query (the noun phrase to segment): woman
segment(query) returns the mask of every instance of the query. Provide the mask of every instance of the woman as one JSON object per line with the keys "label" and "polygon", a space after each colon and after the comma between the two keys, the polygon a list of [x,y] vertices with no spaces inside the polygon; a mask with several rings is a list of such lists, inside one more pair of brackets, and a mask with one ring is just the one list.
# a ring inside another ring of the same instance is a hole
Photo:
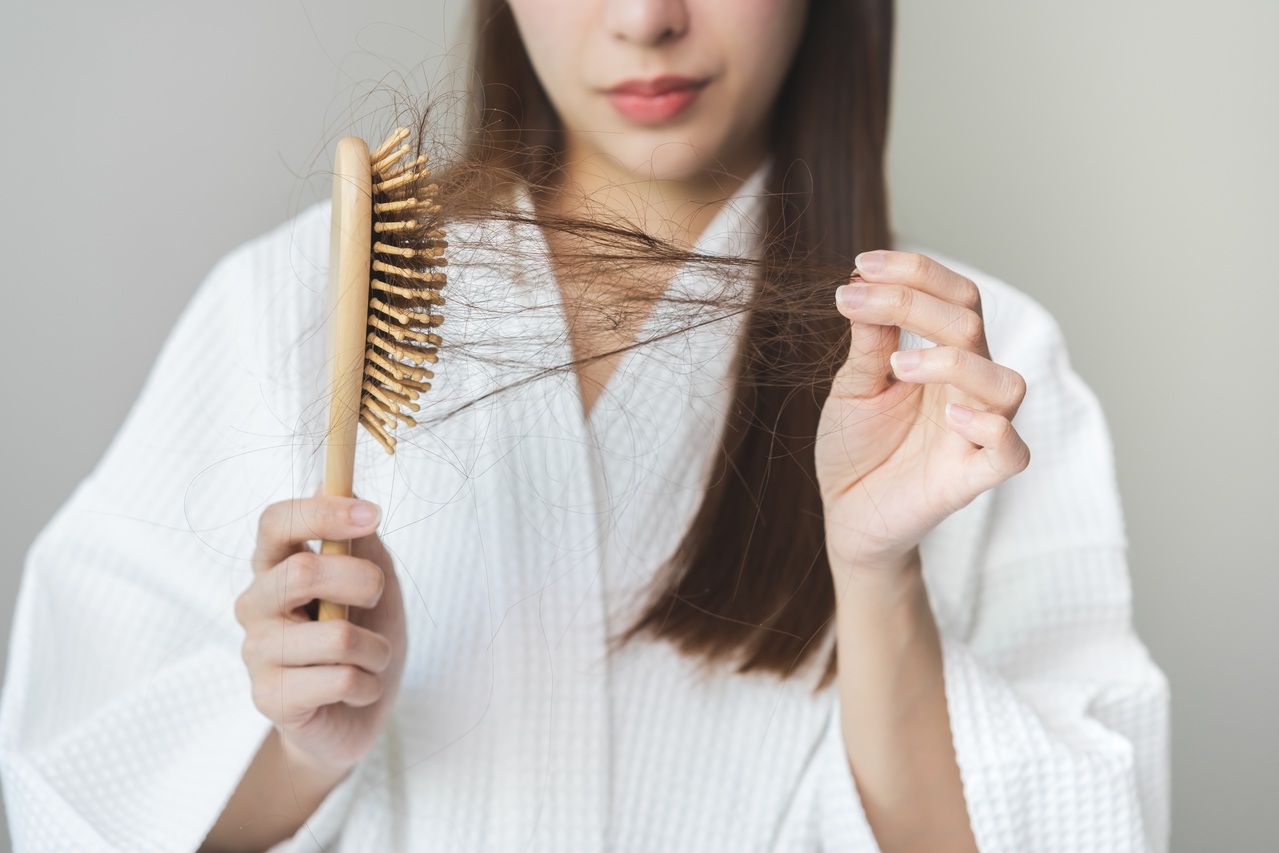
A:
{"label": "woman", "polygon": [[[395,458],[361,457],[358,500],[315,496],[314,435],[328,222],[316,209],[221,263],[177,327],[138,406],[105,460],[35,545],[23,583],[0,729],[5,789],[19,850],[286,850],[1151,850],[1167,846],[1166,685],[1131,629],[1122,530],[1105,426],[1096,401],[1069,368],[1056,325],[1025,296],[976,272],[888,246],[883,167],[892,11],[886,0],[485,0],[480,11],[477,99],[484,136],[471,161],[519,179],[513,221],[475,221],[454,231],[450,345],[431,399],[443,416],[404,440]],[[601,263],[595,236],[638,232],[657,260]],[[353,605],[351,621],[311,622],[305,608],[315,597]],[[316,556],[308,540],[357,539],[354,557]],[[845,285],[813,285],[814,270],[857,270]]]}

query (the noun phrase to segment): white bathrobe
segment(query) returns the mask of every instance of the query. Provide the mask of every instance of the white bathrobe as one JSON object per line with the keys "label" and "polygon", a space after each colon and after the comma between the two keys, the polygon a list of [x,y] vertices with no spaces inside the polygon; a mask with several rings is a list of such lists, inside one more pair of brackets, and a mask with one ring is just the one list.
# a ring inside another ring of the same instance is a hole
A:
{"label": "white bathrobe", "polygon": [[[486,233],[454,234],[445,347],[422,427],[405,431],[393,458],[362,434],[355,490],[384,507],[381,534],[394,557],[405,599],[409,649],[400,697],[379,742],[281,851],[522,851],[876,851],[844,753],[835,687],[815,691],[816,669],[789,679],[706,670],[660,641],[638,640],[611,653],[609,638],[628,624],[692,518],[720,434],[740,320],[726,316],[627,354],[587,420],[572,372],[551,369],[571,361],[563,313],[538,232],[491,225]],[[102,462],[35,542],[22,581],[0,717],[0,765],[16,851],[193,851],[202,842],[271,727],[253,705],[232,604],[248,583],[256,518],[269,502],[312,493],[321,475],[328,209],[320,206],[231,254],[211,274],[173,332],[138,403]],[[1030,469],[945,521],[921,546],[930,599],[943,636],[947,703],[972,827],[983,852],[1166,850],[1168,819],[1167,684],[1132,631],[1125,545],[1107,430],[1096,399],[1070,368],[1060,331],[1043,309],[1007,285],[955,264],[981,286],[992,353],[1027,378],[1029,392],[1015,422],[1035,455]],[[711,224],[699,248],[728,255],[753,251],[759,176]],[[697,312],[683,298],[743,285],[684,270],[648,323],[649,332]]]}

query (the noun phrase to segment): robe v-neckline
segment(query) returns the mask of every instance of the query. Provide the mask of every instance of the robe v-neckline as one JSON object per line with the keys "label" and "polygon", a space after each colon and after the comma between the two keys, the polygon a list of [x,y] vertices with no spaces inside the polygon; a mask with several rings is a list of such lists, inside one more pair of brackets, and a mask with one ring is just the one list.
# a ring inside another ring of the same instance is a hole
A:
{"label": "robe v-neckline", "polygon": [[[662,319],[663,308],[670,306],[672,297],[682,291],[688,297],[704,296],[706,277],[688,269],[686,264],[675,271],[628,343],[588,410],[585,406],[581,375],[573,368],[574,380],[572,384],[575,407],[586,435],[595,438],[599,426],[601,403],[616,402],[639,353],[651,338]],[[694,242],[692,252],[700,255],[746,257],[756,253],[762,231],[762,193],[765,179],[771,166],[771,159],[761,164],[718,209],[715,215]],[[535,226],[528,237],[534,241],[534,256],[546,258],[540,278],[550,290],[550,306],[561,328],[568,364],[576,364],[577,357],[570,331],[568,307],[551,259],[551,249],[544,232]],[[521,190],[516,206],[532,212],[534,203],[528,193]]]}

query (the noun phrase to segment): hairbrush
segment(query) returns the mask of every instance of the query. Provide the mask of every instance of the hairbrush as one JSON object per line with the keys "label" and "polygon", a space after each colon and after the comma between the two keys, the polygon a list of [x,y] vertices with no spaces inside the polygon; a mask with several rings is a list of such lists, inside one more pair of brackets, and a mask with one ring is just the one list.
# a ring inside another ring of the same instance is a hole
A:
{"label": "hairbrush", "polygon": [[[329,422],[326,437],[324,494],[351,497],[358,429],[360,423],[391,454],[397,442],[391,431],[401,424],[412,428],[420,394],[428,390],[441,339],[434,330],[444,321],[434,310],[443,304],[445,235],[439,226],[438,185],[429,184],[428,156],[408,142],[412,131],[401,127],[372,152],[360,137],[341,139],[335,155],[330,253],[327,368],[330,380]],[[348,606],[320,601],[318,619],[348,618]],[[350,554],[351,541],[322,541],[322,554]]]}

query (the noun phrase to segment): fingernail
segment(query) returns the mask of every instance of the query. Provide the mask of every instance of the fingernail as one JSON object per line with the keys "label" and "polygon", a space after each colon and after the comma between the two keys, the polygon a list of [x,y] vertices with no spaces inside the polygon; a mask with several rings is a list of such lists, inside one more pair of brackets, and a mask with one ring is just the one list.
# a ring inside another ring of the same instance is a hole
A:
{"label": "fingernail", "polygon": [[884,268],[886,261],[884,253],[880,251],[861,253],[855,259],[855,264],[858,269],[864,273],[875,273],[880,272]]}
{"label": "fingernail", "polygon": [[857,308],[865,302],[867,295],[865,286],[843,285],[837,288],[836,297],[836,301],[838,306],[846,310],[852,310]]}
{"label": "fingernail", "polygon": [[974,413],[971,408],[957,404],[948,404],[946,408],[946,413],[948,418],[958,424],[966,424],[970,422]]}
{"label": "fingernail", "polygon": [[374,504],[363,501],[359,501],[353,505],[349,511],[350,518],[353,524],[363,527],[375,524],[378,520],[380,516],[380,509]]}
{"label": "fingernail", "polygon": [[890,357],[890,362],[895,373],[899,374],[912,371],[919,366],[922,356],[919,349],[894,352]]}

